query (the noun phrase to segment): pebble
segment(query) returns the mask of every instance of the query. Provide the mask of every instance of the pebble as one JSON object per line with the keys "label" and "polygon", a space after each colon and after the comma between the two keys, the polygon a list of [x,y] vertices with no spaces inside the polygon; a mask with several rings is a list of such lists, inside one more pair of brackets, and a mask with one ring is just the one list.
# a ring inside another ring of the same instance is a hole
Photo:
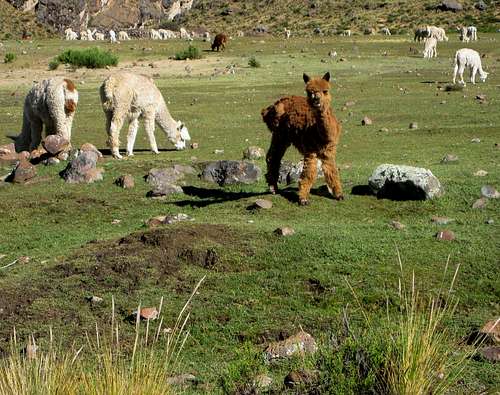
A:
{"label": "pebble", "polygon": [[492,219],[488,219],[485,221],[486,224],[490,224],[488,225],[494,224],[494,220]]}
{"label": "pebble", "polygon": [[478,199],[473,203],[472,208],[475,209],[483,209],[486,207],[487,203],[487,198],[481,197],[483,198]]}
{"label": "pebble", "polygon": [[472,141],[470,142],[475,143],[479,143],[482,141],[478,138],[474,138],[470,140]]}
{"label": "pebble", "polygon": [[365,116],[362,120],[361,123],[363,126],[372,125],[373,123],[373,122],[370,118]]}
{"label": "pebble", "polygon": [[400,230],[404,230],[406,226],[400,222],[394,220],[390,222],[390,225],[395,229]]}
{"label": "pebble", "polygon": [[481,194],[482,196],[487,198],[494,199],[500,198],[500,192],[499,192],[492,186],[488,185],[484,185],[481,189]]}
{"label": "pebble", "polygon": [[418,124],[415,122],[413,122],[409,124],[409,129],[418,129]]}
{"label": "pebble", "polygon": [[455,235],[453,231],[449,230],[445,230],[441,231],[436,234],[436,238],[439,240],[451,241],[455,240]]}
{"label": "pebble", "polygon": [[484,170],[480,170],[476,171],[473,175],[477,177],[484,177],[488,175],[488,172]]}
{"label": "pebble", "polygon": [[284,236],[284,237],[293,235],[294,233],[295,235],[295,231],[293,228],[289,227],[280,227],[275,230],[274,233],[275,234],[279,236]]}
{"label": "pebble", "polygon": [[272,208],[273,204],[271,201],[263,199],[257,199],[252,206],[255,208],[262,209],[268,209]]}
{"label": "pebble", "polygon": [[458,161],[458,157],[455,155],[451,154],[447,154],[441,159],[441,163],[446,163]]}
{"label": "pebble", "polygon": [[446,217],[433,216],[430,221],[437,225],[446,225],[450,223],[455,221],[454,219]]}

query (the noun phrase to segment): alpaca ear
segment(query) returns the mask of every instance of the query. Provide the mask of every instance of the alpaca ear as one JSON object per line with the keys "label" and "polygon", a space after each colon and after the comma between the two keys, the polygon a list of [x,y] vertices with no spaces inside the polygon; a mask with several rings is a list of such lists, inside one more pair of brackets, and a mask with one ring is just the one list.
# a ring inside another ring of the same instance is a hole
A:
{"label": "alpaca ear", "polygon": [[305,73],[303,73],[303,79],[306,84],[310,81],[310,77]]}
{"label": "alpaca ear", "polygon": [[329,82],[330,80],[330,74],[328,71],[323,77],[323,79]]}

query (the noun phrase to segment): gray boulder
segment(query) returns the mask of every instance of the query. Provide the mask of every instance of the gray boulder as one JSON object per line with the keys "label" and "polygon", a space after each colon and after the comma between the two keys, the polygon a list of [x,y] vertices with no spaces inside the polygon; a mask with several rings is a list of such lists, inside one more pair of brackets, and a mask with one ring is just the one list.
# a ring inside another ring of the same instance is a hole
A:
{"label": "gray boulder", "polygon": [[462,11],[463,7],[458,1],[454,0],[444,0],[439,3],[436,8],[439,10],[444,11],[454,11],[452,12]]}
{"label": "gray boulder", "polygon": [[[302,173],[304,164],[302,160],[297,163],[294,163],[286,161],[282,162],[280,166],[279,178],[278,181],[280,184],[284,184],[289,185],[298,181]],[[322,163],[319,159],[317,165],[318,173],[317,177],[320,178],[325,177],[321,167]]]}
{"label": "gray boulder", "polygon": [[69,183],[91,183],[102,180],[104,170],[101,168],[97,168],[98,154],[93,151],[83,151],[77,150],[72,153],[72,158],[65,169],[60,174],[65,181]]}
{"label": "gray boulder", "polygon": [[261,176],[262,172],[260,168],[252,162],[232,160],[222,160],[218,161],[208,162],[204,167],[202,171],[201,178],[205,181],[216,183],[221,186],[241,183],[246,184],[251,184],[257,182]]}
{"label": "gray boulder", "polygon": [[478,1],[475,5],[475,8],[479,10],[480,11],[485,11],[487,8],[487,4],[482,0]]}
{"label": "gray boulder", "polygon": [[146,196],[153,197],[164,197],[174,193],[183,193],[182,188],[175,184],[187,174],[192,174],[196,173],[195,169],[190,166],[180,165],[175,165],[168,168],[154,168],[149,171],[145,178],[148,183],[152,186],[152,190]]}
{"label": "gray boulder", "polygon": [[5,180],[14,183],[24,183],[30,180],[36,176],[37,172],[35,167],[31,163],[26,160],[21,160],[16,166],[10,175]]}
{"label": "gray boulder", "polygon": [[375,194],[380,198],[386,198],[394,200],[423,200],[432,199],[444,195],[444,190],[438,179],[427,169],[408,166],[404,165],[382,164],[375,169],[368,181],[370,187]]}

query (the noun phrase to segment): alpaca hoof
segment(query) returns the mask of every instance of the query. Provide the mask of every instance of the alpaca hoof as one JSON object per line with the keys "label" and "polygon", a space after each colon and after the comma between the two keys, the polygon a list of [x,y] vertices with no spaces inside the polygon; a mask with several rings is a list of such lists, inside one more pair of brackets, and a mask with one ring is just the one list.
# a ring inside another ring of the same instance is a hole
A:
{"label": "alpaca hoof", "polygon": [[121,154],[117,153],[113,153],[112,156],[116,159],[122,159],[123,157]]}
{"label": "alpaca hoof", "polygon": [[306,199],[299,199],[299,205],[302,206],[308,206],[310,203],[310,201]]}
{"label": "alpaca hoof", "polygon": [[338,201],[343,201],[344,199],[344,195],[340,194],[342,195],[334,196],[334,199]]}
{"label": "alpaca hoof", "polygon": [[130,157],[134,156],[134,153],[130,152],[129,153],[128,151],[127,156]]}
{"label": "alpaca hoof", "polygon": [[157,150],[153,150],[152,153],[158,155],[160,152]]}
{"label": "alpaca hoof", "polygon": [[279,188],[275,185],[270,185],[269,188],[269,192],[274,195],[277,193],[278,189]]}

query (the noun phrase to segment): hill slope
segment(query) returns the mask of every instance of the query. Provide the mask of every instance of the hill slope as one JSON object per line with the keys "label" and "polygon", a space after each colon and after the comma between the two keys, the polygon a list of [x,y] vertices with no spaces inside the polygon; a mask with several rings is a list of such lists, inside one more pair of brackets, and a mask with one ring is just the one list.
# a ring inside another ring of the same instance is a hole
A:
{"label": "hill slope", "polygon": [[17,9],[5,0],[0,0],[0,40],[8,39],[11,38],[18,39],[22,38],[23,30],[37,37],[45,37],[50,36],[50,33],[46,26],[41,25],[37,23],[35,15],[31,12],[25,13]]}

